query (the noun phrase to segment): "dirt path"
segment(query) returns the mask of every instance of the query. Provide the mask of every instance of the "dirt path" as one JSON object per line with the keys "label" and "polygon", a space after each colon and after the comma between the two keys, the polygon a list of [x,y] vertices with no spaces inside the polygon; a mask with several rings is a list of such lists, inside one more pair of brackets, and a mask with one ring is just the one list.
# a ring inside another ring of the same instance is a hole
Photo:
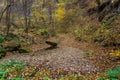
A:
{"label": "dirt path", "polygon": [[91,62],[86,59],[84,53],[80,50],[76,48],[61,46],[61,47],[51,50],[42,50],[44,49],[39,50],[35,53],[33,54],[35,55],[28,54],[30,55],[25,55],[21,54],[13,55],[7,57],[1,60],[8,60],[12,58],[15,58],[17,60],[21,60],[25,62],[30,65],[38,65],[43,63],[46,62],[45,64],[46,66],[50,66],[55,69],[60,68],[61,68],[67,71],[73,71],[77,73],[87,73],[96,72],[98,70]]}
{"label": "dirt path", "polygon": [[[49,39],[49,40],[54,41],[59,40],[57,39],[61,38],[65,39],[58,45],[58,48],[50,50],[47,50],[43,49],[48,47],[49,46],[44,43],[45,40],[41,40],[41,38],[36,39],[36,43],[38,43],[31,46],[29,47],[31,48],[33,52],[30,53],[26,55],[24,54],[15,54],[9,55],[2,59],[0,61],[1,62],[4,60],[8,60],[12,58],[16,58],[14,59],[19,60],[26,62],[28,65],[33,66],[43,65],[43,63],[45,63],[44,65],[46,66],[43,66],[48,68],[52,69],[50,68],[56,69],[61,68],[65,70],[66,71],[72,71],[78,73],[91,73],[99,71],[98,65],[97,68],[94,63],[92,63],[88,57],[87,58],[84,52],[84,49],[82,48],[86,48],[86,44],[82,45],[84,44],[78,44],[78,41],[77,43],[72,35],[65,35],[67,34],[60,36],[56,38]],[[77,47],[79,46],[83,46],[81,48]]]}

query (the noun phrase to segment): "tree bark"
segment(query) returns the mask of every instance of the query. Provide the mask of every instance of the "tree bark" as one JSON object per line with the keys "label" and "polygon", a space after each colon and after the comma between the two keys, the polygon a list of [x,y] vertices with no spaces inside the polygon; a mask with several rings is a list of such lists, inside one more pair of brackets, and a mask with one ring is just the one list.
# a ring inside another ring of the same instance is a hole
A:
{"label": "tree bark", "polygon": [[[7,8],[6,11],[6,27],[7,25],[6,35],[10,34],[9,33],[10,28],[11,26],[11,22],[10,24],[11,20],[11,16],[10,18],[11,10],[11,6]],[[12,3],[15,1],[11,0],[7,0],[7,6],[12,5]]]}

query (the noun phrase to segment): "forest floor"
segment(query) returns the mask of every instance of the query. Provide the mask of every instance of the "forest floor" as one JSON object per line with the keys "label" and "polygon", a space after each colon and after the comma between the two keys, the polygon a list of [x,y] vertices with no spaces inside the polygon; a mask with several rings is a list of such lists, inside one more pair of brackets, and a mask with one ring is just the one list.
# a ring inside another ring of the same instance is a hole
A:
{"label": "forest floor", "polygon": [[73,35],[67,34],[62,34],[56,37],[49,38],[48,40],[52,41],[56,41],[62,38],[62,40],[59,44],[57,48],[49,50],[46,50],[47,46],[48,47],[50,46],[46,44],[44,39],[40,38],[40,37],[36,39],[36,43],[38,44],[32,44],[30,47],[32,51],[31,53],[27,54],[12,54],[8,53],[6,57],[0,60],[1,63],[4,60],[10,60],[11,58],[15,58],[17,60],[21,60],[27,63],[27,65],[32,66],[37,66],[49,69],[56,69],[60,68],[66,71],[71,71],[77,73],[84,74],[88,74],[100,72],[104,72],[106,69],[110,69],[114,68],[120,64],[120,61],[115,62],[111,62],[111,61],[107,52],[109,52],[108,49],[106,49],[102,47],[99,45],[91,43],[84,42],[78,41],[75,39]]}

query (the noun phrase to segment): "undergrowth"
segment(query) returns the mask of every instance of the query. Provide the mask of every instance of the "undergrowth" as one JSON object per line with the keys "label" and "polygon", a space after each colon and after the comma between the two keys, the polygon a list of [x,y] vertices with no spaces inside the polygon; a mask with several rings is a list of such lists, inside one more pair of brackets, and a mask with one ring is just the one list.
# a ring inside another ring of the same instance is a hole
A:
{"label": "undergrowth", "polygon": [[23,40],[16,35],[15,35],[11,33],[10,34],[6,36],[1,34],[0,35],[0,58],[5,57],[6,53],[9,52],[13,52],[11,53],[18,51],[20,53],[28,53],[31,51],[29,49],[25,48],[22,46]]}
{"label": "undergrowth", "polygon": [[[2,80],[6,80],[8,76],[12,75],[9,73],[13,72],[16,73],[16,77],[15,75],[16,79],[15,80],[22,80],[24,79],[18,77],[22,77],[19,75],[21,75],[20,71],[22,71],[24,69],[25,65],[25,63],[19,61],[15,61],[15,59],[11,59],[10,61],[6,61],[2,62],[2,65],[0,67],[0,79]],[[13,78],[10,78],[10,80],[14,80]]]}
{"label": "undergrowth", "polygon": [[[106,70],[106,73],[102,73],[95,75],[99,77],[98,78],[96,77],[90,77],[89,75],[87,76],[79,74],[69,71],[64,71],[64,70],[60,68],[56,69],[49,69],[41,67],[40,70],[36,71],[36,73],[32,76],[30,78],[30,74],[34,72],[36,68],[35,66],[27,66],[24,62],[20,61],[16,61],[15,59],[11,59],[8,61],[3,61],[0,67],[0,80],[119,80],[120,78],[120,66],[112,70]],[[92,75],[94,74],[89,74]]]}
{"label": "undergrowth", "polygon": [[119,80],[120,78],[120,66],[112,70],[107,70],[107,77],[111,80]]}

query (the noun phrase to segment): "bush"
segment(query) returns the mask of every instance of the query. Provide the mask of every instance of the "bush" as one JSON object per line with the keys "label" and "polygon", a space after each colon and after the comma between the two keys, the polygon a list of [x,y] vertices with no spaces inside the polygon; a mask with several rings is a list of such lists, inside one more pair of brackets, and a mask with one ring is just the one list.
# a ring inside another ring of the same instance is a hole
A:
{"label": "bush", "polygon": [[38,34],[43,35],[41,36],[48,37],[49,36],[48,29],[39,29]]}
{"label": "bush", "polygon": [[107,77],[111,80],[119,80],[120,78],[120,66],[112,70],[107,70],[107,75],[108,73]]}
{"label": "bush", "polygon": [[[12,68],[13,69],[14,69],[17,76],[18,77],[20,76],[20,72],[23,68],[24,70],[25,65],[26,64],[20,61],[16,61],[13,59],[9,60],[11,61],[6,61],[2,62],[2,65],[0,67],[0,79],[5,80],[6,80],[6,79],[8,76]],[[15,79],[11,78],[10,80],[24,80],[21,78],[17,78]]]}
{"label": "bush", "polygon": [[[107,46],[115,46],[120,44],[120,27],[114,25],[112,25],[117,23],[114,21],[113,22],[109,21],[102,23],[101,27],[96,30],[93,37],[93,41],[96,42],[102,43],[102,45]],[[111,24],[109,23],[111,22]]]}
{"label": "bush", "polygon": [[6,53],[6,49],[4,49],[1,45],[0,48],[0,58],[5,57]]}
{"label": "bush", "polygon": [[2,34],[0,34],[0,43],[3,43],[4,42],[4,38]]}
{"label": "bush", "polygon": [[5,48],[3,48],[2,44],[4,41],[5,40],[3,35],[1,33],[0,35],[0,58],[4,57],[6,55],[6,51]]}

